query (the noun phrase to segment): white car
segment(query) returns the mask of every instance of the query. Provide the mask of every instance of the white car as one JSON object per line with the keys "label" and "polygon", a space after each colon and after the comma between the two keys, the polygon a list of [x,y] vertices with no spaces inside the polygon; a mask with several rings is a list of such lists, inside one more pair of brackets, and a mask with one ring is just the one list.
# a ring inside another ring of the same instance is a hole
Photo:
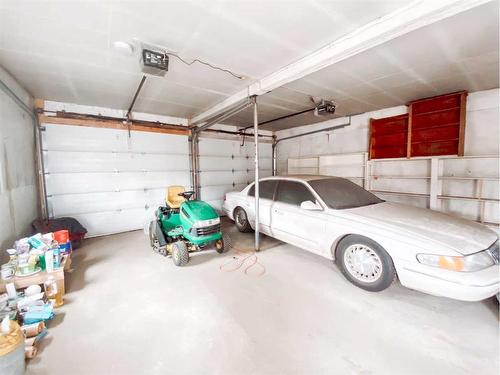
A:
{"label": "white car", "polygon": [[[388,287],[396,277],[406,287],[435,295],[468,301],[476,301],[488,298],[498,293],[500,285],[499,242],[497,234],[492,230],[480,224],[427,209],[386,202],[347,179],[336,177],[310,175],[273,177],[260,180],[260,200],[259,209],[260,231],[270,236],[328,258],[334,260],[346,278],[355,285],[370,291],[380,291]],[[251,231],[254,224],[254,183],[239,192],[227,192],[223,207],[225,214],[234,221],[240,231]]]}

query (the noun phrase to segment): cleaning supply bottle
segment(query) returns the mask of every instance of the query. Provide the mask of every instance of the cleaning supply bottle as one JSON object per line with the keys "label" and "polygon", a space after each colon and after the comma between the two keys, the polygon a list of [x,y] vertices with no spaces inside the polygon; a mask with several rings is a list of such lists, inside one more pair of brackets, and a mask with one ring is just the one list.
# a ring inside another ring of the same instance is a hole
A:
{"label": "cleaning supply bottle", "polygon": [[63,301],[62,292],[58,287],[56,282],[53,276],[49,276],[44,284],[45,291],[47,298],[53,302],[54,307],[58,307],[62,306],[64,302]]}
{"label": "cleaning supply bottle", "polygon": [[53,250],[49,250],[45,252],[45,261],[46,271],[49,273],[54,271],[54,255]]}
{"label": "cleaning supply bottle", "polygon": [[56,269],[60,267],[61,263],[61,258],[60,249],[57,247],[52,250],[53,252],[53,265]]}

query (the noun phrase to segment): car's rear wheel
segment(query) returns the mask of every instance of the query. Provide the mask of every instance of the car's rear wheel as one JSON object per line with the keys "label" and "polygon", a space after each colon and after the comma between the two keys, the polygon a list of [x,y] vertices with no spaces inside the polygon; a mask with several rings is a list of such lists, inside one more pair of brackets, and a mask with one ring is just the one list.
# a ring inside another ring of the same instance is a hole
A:
{"label": "car's rear wheel", "polygon": [[366,237],[358,235],[350,235],[340,241],[337,247],[336,254],[336,263],[346,278],[355,285],[363,289],[374,292],[381,291],[389,287],[395,278],[396,274],[392,260],[388,253],[378,244],[374,241]]}
{"label": "car's rear wheel", "polygon": [[244,209],[240,207],[237,207],[234,212],[234,215],[235,223],[237,227],[240,232],[250,232],[252,229],[248,220],[248,217]]}

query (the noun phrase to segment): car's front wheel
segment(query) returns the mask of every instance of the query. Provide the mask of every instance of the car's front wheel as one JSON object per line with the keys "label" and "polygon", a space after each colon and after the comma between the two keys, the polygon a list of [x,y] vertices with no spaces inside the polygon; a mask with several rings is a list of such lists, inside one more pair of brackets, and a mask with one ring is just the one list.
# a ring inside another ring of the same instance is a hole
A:
{"label": "car's front wheel", "polygon": [[341,240],[338,245],[336,251],[336,263],[344,275],[350,282],[363,289],[375,292],[381,291],[389,287],[396,277],[396,274],[392,260],[388,253],[378,244],[374,241],[366,237],[358,235],[350,235]]}

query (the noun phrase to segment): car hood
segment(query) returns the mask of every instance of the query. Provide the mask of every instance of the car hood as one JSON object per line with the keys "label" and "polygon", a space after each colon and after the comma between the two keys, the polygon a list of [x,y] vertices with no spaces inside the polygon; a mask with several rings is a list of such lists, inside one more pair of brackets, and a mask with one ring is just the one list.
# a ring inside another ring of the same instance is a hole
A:
{"label": "car hood", "polygon": [[390,227],[396,230],[398,229],[407,233],[411,233],[417,237],[423,237],[428,240],[437,242],[451,248],[464,255],[471,254],[486,249],[497,239],[497,234],[485,226],[469,220],[459,218],[428,209],[387,202],[345,210],[354,215],[368,219]]}

